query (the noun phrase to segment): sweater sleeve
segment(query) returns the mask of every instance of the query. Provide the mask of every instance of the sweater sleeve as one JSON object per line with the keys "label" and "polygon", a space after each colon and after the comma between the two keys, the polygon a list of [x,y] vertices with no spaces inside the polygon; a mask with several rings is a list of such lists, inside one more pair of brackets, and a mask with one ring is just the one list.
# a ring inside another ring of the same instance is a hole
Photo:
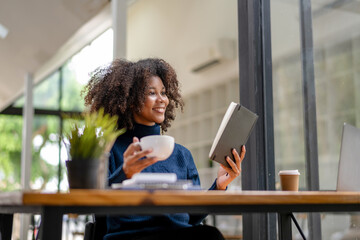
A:
{"label": "sweater sleeve", "polygon": [[109,158],[109,164],[108,179],[108,183],[110,187],[112,183],[120,183],[126,179],[126,176],[124,172],[122,167],[123,163],[123,161],[121,161],[120,166],[117,167],[115,160],[114,154],[111,150]]}
{"label": "sweater sleeve", "polygon": [[[200,180],[198,172],[191,153],[188,149],[184,148],[184,149],[183,153],[187,163],[187,177],[188,179],[193,181],[193,184],[196,185],[200,186]],[[207,214],[200,214],[202,215],[196,214],[189,214],[190,217],[189,222],[190,224],[194,225],[198,225],[206,218]]]}

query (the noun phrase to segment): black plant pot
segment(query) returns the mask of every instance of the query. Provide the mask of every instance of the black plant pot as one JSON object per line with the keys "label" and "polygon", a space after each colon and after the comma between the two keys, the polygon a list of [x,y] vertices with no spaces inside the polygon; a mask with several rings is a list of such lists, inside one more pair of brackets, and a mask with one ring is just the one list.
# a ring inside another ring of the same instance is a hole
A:
{"label": "black plant pot", "polygon": [[99,165],[99,160],[97,159],[95,160],[70,160],[66,161],[66,164],[68,176],[68,180],[70,189],[93,189],[97,188],[97,181]]}

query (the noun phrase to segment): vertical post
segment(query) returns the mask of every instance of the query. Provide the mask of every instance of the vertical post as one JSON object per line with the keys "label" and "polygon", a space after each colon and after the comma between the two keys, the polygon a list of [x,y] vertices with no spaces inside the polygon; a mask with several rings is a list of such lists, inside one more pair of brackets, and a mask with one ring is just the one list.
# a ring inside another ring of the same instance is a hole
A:
{"label": "vertical post", "polygon": [[113,59],[118,58],[126,58],[126,53],[127,23],[127,1],[125,0],[112,0],[111,3],[112,13],[112,17],[113,39]]}
{"label": "vertical post", "polygon": [[[314,74],[314,60],[312,26],[312,21],[311,0],[300,0],[300,19],[302,66],[302,75],[304,107],[304,136],[306,160],[307,189],[312,191],[315,190],[319,190],[319,179],[318,156],[317,133],[316,106],[316,98]],[[321,239],[321,222],[319,213],[309,213],[308,217],[309,239]]]}
{"label": "vertical post", "polygon": [[[242,188],[245,190],[275,190],[274,138],[273,123],[272,75],[271,37],[270,20],[270,0],[238,0],[239,52],[240,92],[240,103],[243,105],[256,112],[259,116],[254,132],[248,141],[246,158],[242,165],[243,170],[242,175]],[[276,239],[276,214],[243,214],[243,235],[244,239]]]}
{"label": "vertical post", "polygon": [[61,211],[58,208],[54,207],[43,207],[41,215],[41,221],[40,232],[39,232],[41,240],[51,239],[54,240],[61,240],[62,238],[62,221],[63,215]]}
{"label": "vertical post", "polygon": [[[32,127],[34,112],[33,106],[32,81],[33,81],[31,73],[27,73],[25,77],[25,89],[24,93],[25,97],[25,101],[23,109],[23,118],[22,141],[21,164],[21,182],[22,190],[30,190],[30,184],[29,186],[31,172],[32,150]],[[21,226],[20,239],[27,239],[28,229],[30,222],[30,216],[27,214],[22,214],[20,218]]]}
{"label": "vertical post", "polygon": [[281,240],[292,239],[292,236],[291,213],[279,213],[278,216],[278,221],[279,235],[279,239]]}
{"label": "vertical post", "polygon": [[[57,189],[58,187],[58,192],[60,192],[60,188],[62,176],[61,157],[61,142],[63,134],[63,117],[60,113],[59,122],[59,133],[60,137],[58,145],[59,149],[58,155],[59,159],[58,164],[58,184]],[[59,111],[61,114],[62,110],[62,103],[63,85],[63,69],[62,66],[59,70],[59,100],[58,98],[59,104]]]}

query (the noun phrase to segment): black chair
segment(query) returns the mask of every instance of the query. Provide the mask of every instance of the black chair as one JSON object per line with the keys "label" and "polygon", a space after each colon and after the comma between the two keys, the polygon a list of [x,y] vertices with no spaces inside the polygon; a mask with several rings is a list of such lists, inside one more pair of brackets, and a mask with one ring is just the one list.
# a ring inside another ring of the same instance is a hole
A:
{"label": "black chair", "polygon": [[107,230],[106,221],[106,216],[104,216],[94,215],[94,221],[92,222],[87,222],[85,226],[84,240],[102,240],[105,235]]}

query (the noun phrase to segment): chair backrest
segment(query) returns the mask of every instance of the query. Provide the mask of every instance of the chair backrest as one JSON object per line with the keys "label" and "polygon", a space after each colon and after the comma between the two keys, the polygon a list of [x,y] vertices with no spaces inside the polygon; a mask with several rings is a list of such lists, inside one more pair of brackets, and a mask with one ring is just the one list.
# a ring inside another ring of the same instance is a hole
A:
{"label": "chair backrest", "polygon": [[107,231],[106,216],[103,216],[95,215],[95,226],[94,233],[95,231],[94,238],[96,240],[102,240],[105,235]]}
{"label": "chair backrest", "polygon": [[94,222],[90,222],[86,223],[85,229],[84,240],[102,240],[105,235],[107,231],[106,218],[107,217],[103,216],[94,215]]}

